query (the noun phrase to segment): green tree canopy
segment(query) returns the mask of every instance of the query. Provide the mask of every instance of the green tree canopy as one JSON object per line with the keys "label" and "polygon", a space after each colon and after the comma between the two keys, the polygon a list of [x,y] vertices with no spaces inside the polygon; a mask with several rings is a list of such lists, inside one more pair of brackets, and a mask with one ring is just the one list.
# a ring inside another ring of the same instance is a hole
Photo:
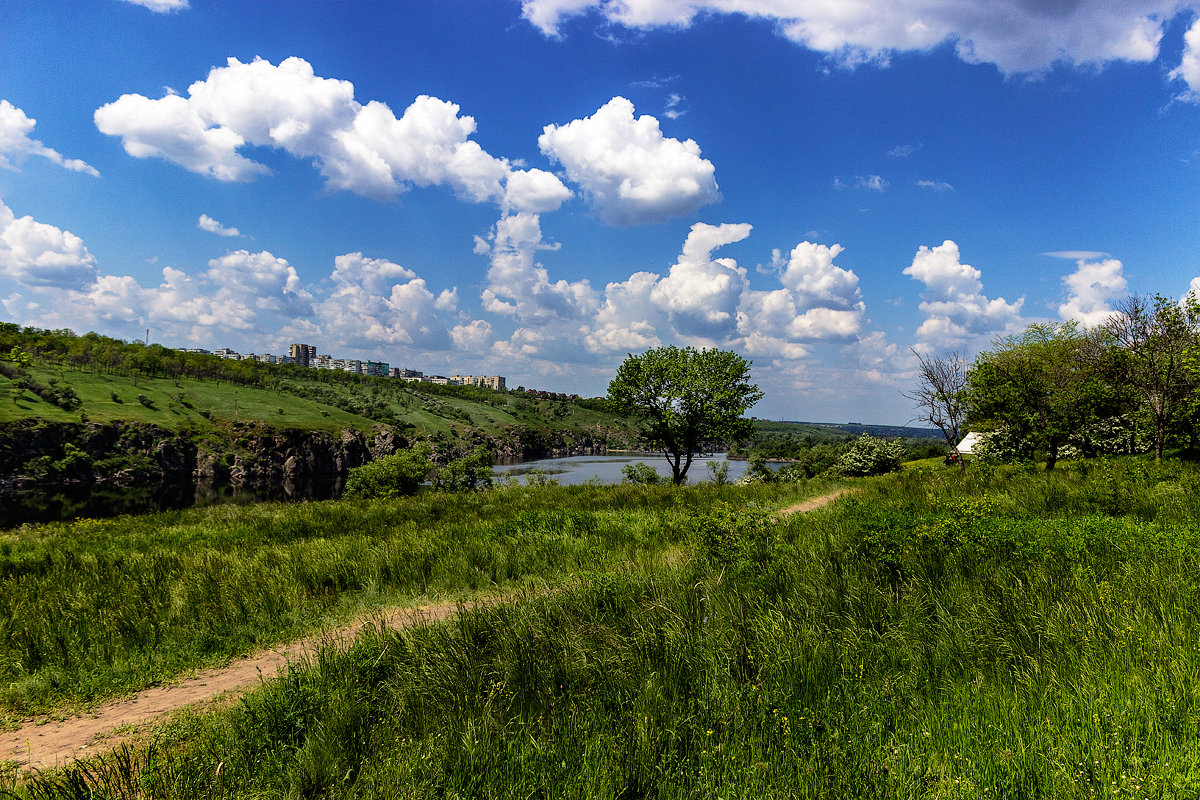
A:
{"label": "green tree canopy", "polygon": [[641,437],[646,445],[663,453],[672,467],[672,480],[677,486],[683,483],[694,458],[709,443],[742,441],[751,433],[751,423],[742,415],[762,397],[762,393],[749,379],[750,362],[731,351],[665,346],[649,350],[640,355],[628,355],[608,387],[608,401],[615,412],[637,416],[646,424]]}
{"label": "green tree canopy", "polygon": [[993,350],[980,355],[968,373],[969,423],[986,427],[1006,426],[1010,432],[1044,454],[1047,469],[1052,469],[1057,461],[1060,447],[1072,436],[1097,420],[1116,413],[1119,404],[1110,366],[1113,352],[1103,331],[1082,332],[1074,322],[1056,324],[1033,324],[1022,333],[998,340]]}
{"label": "green tree canopy", "polygon": [[1136,399],[1137,404],[1153,425],[1155,458],[1161,460],[1169,427],[1195,411],[1200,387],[1200,301],[1192,294],[1181,303],[1159,295],[1152,298],[1132,297],[1122,302],[1104,326],[1119,350],[1119,379]]}

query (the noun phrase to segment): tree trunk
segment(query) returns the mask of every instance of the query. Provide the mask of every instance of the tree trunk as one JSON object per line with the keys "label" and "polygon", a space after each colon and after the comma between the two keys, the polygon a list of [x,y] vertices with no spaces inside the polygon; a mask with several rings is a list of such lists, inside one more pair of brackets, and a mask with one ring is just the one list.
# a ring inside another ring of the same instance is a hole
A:
{"label": "tree trunk", "polygon": [[1058,450],[1059,444],[1057,440],[1051,439],[1048,445],[1048,449],[1046,465],[1046,471],[1053,470],[1058,458]]}

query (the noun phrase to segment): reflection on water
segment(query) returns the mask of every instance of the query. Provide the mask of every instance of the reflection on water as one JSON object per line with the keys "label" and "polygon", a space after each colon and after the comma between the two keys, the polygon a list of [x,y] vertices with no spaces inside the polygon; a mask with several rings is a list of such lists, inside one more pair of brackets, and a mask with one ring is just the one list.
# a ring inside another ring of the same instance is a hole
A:
{"label": "reflection on water", "polygon": [[321,479],[296,480],[288,479],[281,484],[272,486],[197,485],[192,482],[121,487],[76,486],[33,489],[0,495],[0,528],[9,528],[28,522],[42,522],[67,519],[111,517],[126,514],[139,514],[162,510],[232,503],[247,504],[268,501],[292,501],[329,499],[340,495],[345,478],[335,476]]}
{"label": "reflection on water", "polygon": [[[580,485],[590,482],[606,484],[615,484],[623,481],[622,468],[628,464],[643,462],[652,466],[660,476],[669,479],[672,473],[668,461],[660,455],[646,454],[611,454],[567,457],[526,461],[509,464],[499,464],[494,468],[497,478],[515,477],[519,478],[535,473],[546,475],[564,485]],[[712,479],[707,465],[707,460],[726,461],[724,452],[712,455],[697,456],[688,473],[688,483],[696,483]],[[747,467],[747,461],[731,460],[729,464],[727,480],[732,481],[743,475]]]}
{"label": "reflection on water", "polygon": [[[26,523],[81,518],[96,518],[229,503],[246,504],[268,501],[324,500],[339,497],[344,485],[344,476],[297,481],[289,479],[278,485],[246,486],[217,486],[186,483],[114,487],[81,486],[73,487],[37,488],[15,493],[0,494],[0,530]],[[587,483],[617,484],[623,481],[622,468],[628,464],[643,462],[653,466],[660,476],[670,479],[671,468],[663,456],[647,454],[616,454],[543,459],[496,465],[495,472],[498,479],[513,478],[525,484],[533,472],[551,478],[563,485],[579,485]],[[725,454],[718,453],[710,456],[697,456],[688,474],[690,484],[712,479],[707,460],[725,461]],[[727,480],[734,481],[746,471],[747,461],[729,461]]]}

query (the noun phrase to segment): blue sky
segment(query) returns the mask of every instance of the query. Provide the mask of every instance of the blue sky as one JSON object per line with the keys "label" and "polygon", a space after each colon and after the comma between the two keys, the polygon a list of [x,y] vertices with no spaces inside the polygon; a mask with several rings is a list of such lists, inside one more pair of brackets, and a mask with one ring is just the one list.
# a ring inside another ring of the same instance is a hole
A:
{"label": "blue sky", "polygon": [[373,358],[429,372],[503,374],[515,385],[600,395],[624,355],[662,344],[724,347],[747,356],[766,395],[753,413],[777,419],[903,423],[915,415],[900,393],[913,381],[911,350],[973,353],[1033,322],[1072,320],[1094,325],[1126,294],[1200,291],[1200,3],[1195,0],[889,0],[652,0],[485,2],[226,2],[164,0],[55,3],[0,2],[0,319],[33,325],[192,346],[278,353],[297,340],[334,355]]}

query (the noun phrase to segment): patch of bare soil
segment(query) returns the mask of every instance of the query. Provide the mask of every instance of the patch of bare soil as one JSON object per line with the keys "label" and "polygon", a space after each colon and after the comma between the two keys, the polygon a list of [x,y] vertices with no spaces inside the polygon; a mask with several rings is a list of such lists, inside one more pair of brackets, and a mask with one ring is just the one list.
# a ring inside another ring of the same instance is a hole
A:
{"label": "patch of bare soil", "polygon": [[[148,688],[128,697],[98,706],[90,714],[59,720],[33,719],[24,723],[16,730],[0,733],[0,763],[15,764],[19,771],[45,770],[64,766],[77,759],[115,748],[145,727],[163,720],[174,711],[220,699],[235,698],[294,663],[314,655],[321,646],[348,647],[364,628],[382,624],[389,629],[399,629],[448,618],[458,611],[461,603],[453,602],[394,610],[365,622],[358,622],[239,658],[226,667],[206,670],[189,679],[165,686]],[[474,605],[496,603],[497,598],[472,601]]]}
{"label": "patch of bare soil", "polygon": [[789,516],[793,514],[809,512],[831,504],[839,498],[847,494],[858,490],[850,488],[842,488],[831,493],[816,497],[784,509],[779,512],[779,516]]}

